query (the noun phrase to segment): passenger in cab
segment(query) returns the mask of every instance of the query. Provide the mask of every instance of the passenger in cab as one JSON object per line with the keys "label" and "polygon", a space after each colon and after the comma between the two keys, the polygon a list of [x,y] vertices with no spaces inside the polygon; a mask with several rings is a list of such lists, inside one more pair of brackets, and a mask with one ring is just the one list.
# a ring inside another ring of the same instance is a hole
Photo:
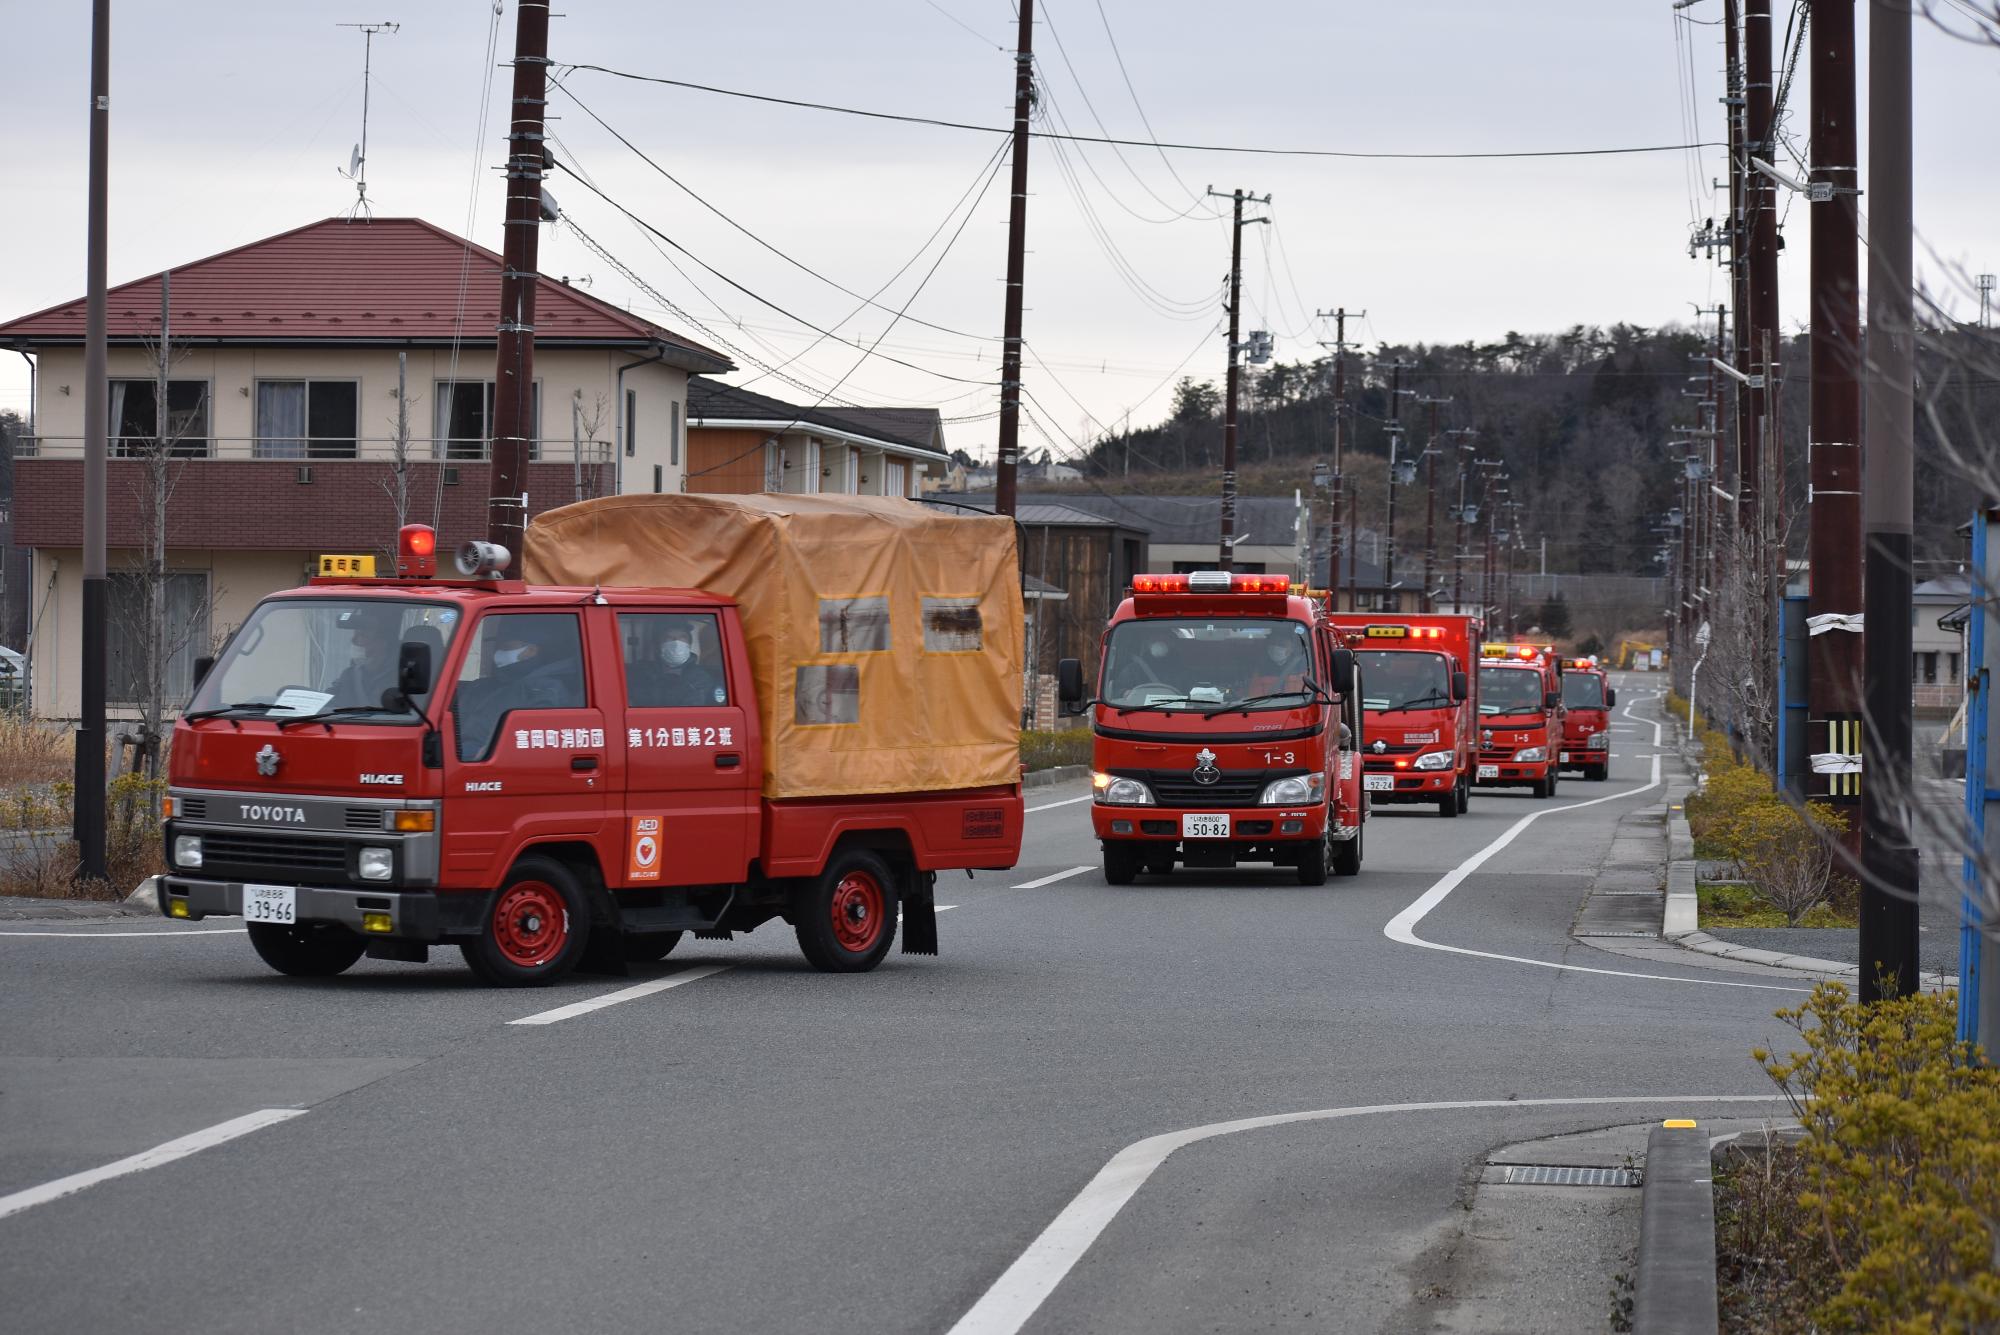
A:
{"label": "passenger in cab", "polygon": [[727,702],[727,694],[719,674],[700,660],[691,627],[671,624],[663,633],[655,661],[636,674],[632,686],[632,704],[646,707],[689,707],[712,706]]}

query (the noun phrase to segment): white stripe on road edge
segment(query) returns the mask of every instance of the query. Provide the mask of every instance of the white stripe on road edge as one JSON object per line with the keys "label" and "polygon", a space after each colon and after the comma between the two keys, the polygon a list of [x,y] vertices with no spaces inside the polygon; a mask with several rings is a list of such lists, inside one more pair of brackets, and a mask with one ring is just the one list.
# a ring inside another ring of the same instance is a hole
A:
{"label": "white stripe on road edge", "polygon": [[230,928],[187,930],[164,929],[147,931],[122,931],[100,932],[78,931],[0,931],[0,937],[104,938],[119,937],[130,938],[138,937],[165,938],[244,934],[245,928]]}
{"label": "white stripe on road edge", "polygon": [[[1804,993],[1808,989],[1778,985],[1641,973],[1633,971],[1590,967],[1459,947],[1423,940],[1415,935],[1415,927],[1462,882],[1520,835],[1530,824],[1545,816],[1564,813],[1632,797],[1661,786],[1661,756],[1651,756],[1651,777],[1647,783],[1627,791],[1585,801],[1539,810],[1522,817],[1486,846],[1446,874],[1384,927],[1384,934],[1395,942],[1432,950],[1572,972],[1699,985]],[[1664,725],[1632,715],[1630,702],[1619,712],[1654,729],[1656,746]]]}
{"label": "white stripe on road edge", "polygon": [[731,967],[726,965],[698,965],[680,971],[672,975],[510,1021],[509,1025],[547,1025],[573,1018],[621,1003],[639,999],[722,972]]}
{"label": "white stripe on road edge", "polygon": [[1011,887],[1020,890],[1040,888],[1072,877],[1093,870],[1093,865],[1081,865]]}
{"label": "white stripe on road edge", "polygon": [[1030,814],[1093,800],[1093,794],[1087,794],[1083,796],[1026,808],[1026,813]]}
{"label": "white stripe on road edge", "polygon": [[1168,1156],[1183,1146],[1226,1135],[1284,1125],[1392,1113],[1611,1105],[1655,1105],[1682,1110],[1685,1105],[1747,1102],[1784,1103],[1782,1095],[1714,1095],[1706,1096],[1649,1096],[1487,1100],[1359,1106],[1300,1112],[1222,1122],[1159,1135],[1136,1142],[1115,1155],[953,1327],[947,1335],[1016,1335],[1114,1218]]}
{"label": "white stripe on road edge", "polygon": [[64,1177],[48,1183],[0,1197],[0,1219],[78,1192],[104,1181],[158,1167],[269,1126],[303,1115],[306,1109],[264,1109],[212,1126],[100,1167]]}

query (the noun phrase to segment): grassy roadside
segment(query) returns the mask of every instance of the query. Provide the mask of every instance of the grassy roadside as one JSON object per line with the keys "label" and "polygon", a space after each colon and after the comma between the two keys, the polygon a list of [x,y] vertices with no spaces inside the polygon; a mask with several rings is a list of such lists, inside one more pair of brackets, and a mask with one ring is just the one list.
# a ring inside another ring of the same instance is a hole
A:
{"label": "grassy roadside", "polygon": [[[1788,926],[1784,913],[1765,902],[1751,886],[1736,882],[1703,883],[1698,887],[1699,925],[1702,930],[1717,928],[1784,928]],[[1807,911],[1796,925],[1803,928],[1858,928],[1858,917],[1852,909],[1833,904],[1820,904]]]}
{"label": "grassy roadside", "polygon": [[1078,727],[1055,732],[1028,731],[1021,733],[1021,761],[1030,772],[1062,766],[1089,765],[1092,737],[1089,728]]}

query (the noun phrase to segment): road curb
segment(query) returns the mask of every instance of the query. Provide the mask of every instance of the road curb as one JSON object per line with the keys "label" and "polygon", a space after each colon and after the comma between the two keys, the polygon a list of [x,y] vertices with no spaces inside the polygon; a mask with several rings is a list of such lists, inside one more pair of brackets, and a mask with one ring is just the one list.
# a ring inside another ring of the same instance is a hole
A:
{"label": "road curb", "polygon": [[1065,782],[1085,777],[1091,772],[1085,764],[1053,767],[1027,773],[1022,780],[1022,788],[1026,791],[1055,786]]}
{"label": "road curb", "polygon": [[1707,1132],[1691,1120],[1682,1125],[1661,1124],[1650,1131],[1645,1160],[1633,1325],[1634,1335],[1711,1335],[1719,1329],[1712,1168]]}

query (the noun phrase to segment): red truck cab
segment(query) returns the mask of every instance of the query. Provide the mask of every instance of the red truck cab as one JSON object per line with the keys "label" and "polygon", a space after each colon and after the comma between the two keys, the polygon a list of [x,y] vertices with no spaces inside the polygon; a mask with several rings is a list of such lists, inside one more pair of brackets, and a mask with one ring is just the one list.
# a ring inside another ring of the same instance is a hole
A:
{"label": "red truck cab", "polygon": [[362,956],[422,962],[433,944],[456,944],[482,980],[508,986],[549,982],[581,963],[618,973],[626,960],[659,960],[688,932],[723,938],[779,917],[791,924],[807,960],[824,971],[872,969],[887,954],[901,915],[905,952],[936,954],[933,884],[940,869],[1012,867],[1018,856],[1024,810],[1018,783],[952,791],[773,800],[759,790],[765,741],[737,602],[687,589],[544,586],[497,578],[437,580],[422,566],[411,578],[326,578],[264,599],[232,637],[175,727],[157,904],[168,918],[243,915],[256,951],[280,973],[338,974]]}
{"label": "red truck cab", "polygon": [[1455,817],[1467,810],[1476,762],[1477,700],[1473,657],[1483,630],[1478,620],[1465,615],[1336,613],[1328,617],[1355,652],[1367,726],[1364,784],[1371,803],[1435,804],[1441,816]]}
{"label": "red truck cab", "polygon": [[1176,867],[1223,868],[1257,862],[1293,867],[1301,884],[1323,885],[1329,873],[1353,876],[1361,867],[1366,809],[1357,754],[1363,734],[1352,657],[1313,600],[1293,593],[1285,576],[1206,572],[1138,575],[1104,633],[1094,698],[1086,703],[1079,661],[1064,660],[1059,689],[1067,707],[1090,713],[1094,736],[1092,826],[1102,846],[1105,879],[1113,885],[1131,884],[1139,873],[1168,874]]}
{"label": "red truck cab", "polygon": [[1562,769],[1580,771],[1591,781],[1607,780],[1611,737],[1608,711],[1616,705],[1616,694],[1595,657],[1562,659],[1562,690],[1565,719],[1559,765]]}
{"label": "red truck cab", "polygon": [[1564,716],[1558,659],[1548,646],[1490,643],[1482,645],[1478,688],[1481,744],[1474,783],[1491,787],[1530,787],[1539,799],[1555,795],[1559,770],[1557,756],[1564,733]]}

